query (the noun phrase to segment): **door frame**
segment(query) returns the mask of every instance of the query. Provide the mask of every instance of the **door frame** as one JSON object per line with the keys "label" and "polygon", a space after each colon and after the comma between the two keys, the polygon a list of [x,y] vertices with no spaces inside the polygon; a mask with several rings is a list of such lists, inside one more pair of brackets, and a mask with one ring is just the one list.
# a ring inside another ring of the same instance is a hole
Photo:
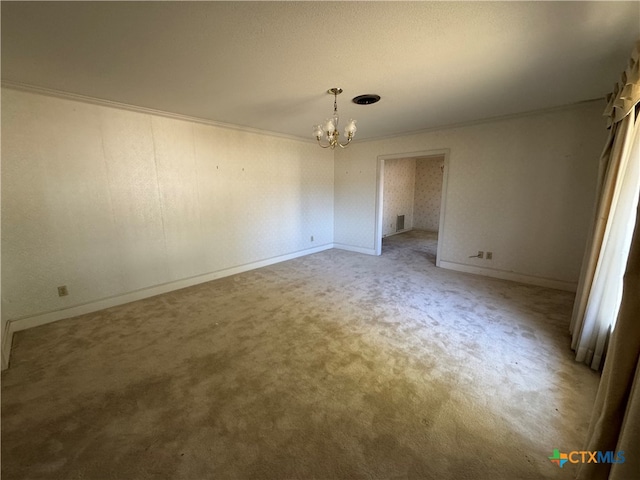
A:
{"label": "door frame", "polygon": [[437,149],[414,152],[387,154],[377,156],[377,181],[376,202],[375,225],[375,255],[381,255],[382,251],[383,216],[384,194],[384,165],[386,160],[410,158],[440,157],[444,156],[444,165],[442,182],[441,201],[436,261],[436,266],[440,267],[440,261],[443,241],[445,237],[446,205],[449,166],[450,158],[450,148]]}

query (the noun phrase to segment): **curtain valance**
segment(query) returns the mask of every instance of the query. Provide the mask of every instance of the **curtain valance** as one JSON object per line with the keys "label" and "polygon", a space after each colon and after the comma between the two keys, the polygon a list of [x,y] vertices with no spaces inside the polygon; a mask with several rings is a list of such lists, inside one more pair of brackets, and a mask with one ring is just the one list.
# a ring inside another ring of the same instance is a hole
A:
{"label": "curtain valance", "polygon": [[612,93],[607,96],[608,104],[604,111],[603,115],[607,117],[607,127],[609,128],[615,123],[619,122],[631,113],[636,104],[640,103],[640,39],[635,45],[627,68],[622,74],[621,81],[616,84]]}

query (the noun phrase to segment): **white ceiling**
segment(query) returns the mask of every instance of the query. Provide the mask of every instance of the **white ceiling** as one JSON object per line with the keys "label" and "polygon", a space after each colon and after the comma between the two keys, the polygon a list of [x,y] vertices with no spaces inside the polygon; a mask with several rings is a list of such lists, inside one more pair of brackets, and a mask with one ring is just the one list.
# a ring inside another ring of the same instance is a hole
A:
{"label": "white ceiling", "polygon": [[[350,117],[358,119],[358,137],[362,139],[438,127],[574,103],[605,96],[623,72],[635,41],[640,38],[640,2],[2,2],[2,82],[20,83],[310,139],[312,125],[331,115],[334,101],[325,91],[334,85],[345,89],[338,102],[343,126]],[[383,99],[375,105],[359,106],[349,102],[353,96],[368,93],[378,93]]]}

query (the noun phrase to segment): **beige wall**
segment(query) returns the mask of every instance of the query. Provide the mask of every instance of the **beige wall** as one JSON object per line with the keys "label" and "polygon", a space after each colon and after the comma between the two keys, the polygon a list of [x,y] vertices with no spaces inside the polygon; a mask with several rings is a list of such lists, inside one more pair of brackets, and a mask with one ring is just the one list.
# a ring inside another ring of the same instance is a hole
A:
{"label": "beige wall", "polygon": [[413,157],[403,159],[391,159],[386,161],[384,167],[384,194],[383,217],[383,237],[397,232],[397,216],[401,215],[405,215],[404,230],[408,230],[413,228],[415,178],[416,172],[416,161]]}
{"label": "beige wall", "polygon": [[[219,272],[331,247],[333,240],[333,155],[311,143],[217,127],[13,90],[2,89],[2,322],[53,312],[154,287]],[[58,285],[68,285],[69,296],[58,297]]]}
{"label": "beige wall", "polygon": [[[441,223],[439,259],[445,267],[570,289],[577,280],[594,197],[597,162],[606,134],[601,116],[603,102],[592,102],[559,110],[381,140],[357,142],[334,155],[309,143],[18,91],[2,89],[2,328],[9,318],[28,328],[30,319],[87,305],[104,308],[115,298],[130,300],[148,289],[168,289],[334,246],[375,253],[379,156],[412,157],[412,153],[449,150],[445,180],[445,213]],[[494,261],[467,258],[477,250],[494,251]],[[69,297],[57,296],[57,285],[68,285]]]}
{"label": "beige wall", "polygon": [[[569,108],[465,126],[354,144],[347,149],[336,152],[335,185],[335,243],[363,251],[376,252],[376,206],[378,157],[449,149],[443,228],[440,232],[441,254],[439,258],[447,267],[569,289],[574,288],[578,278],[588,227],[593,209],[598,158],[606,137],[605,126],[601,115],[605,103],[599,101],[581,104]],[[493,251],[493,261],[468,258],[479,250]]]}
{"label": "beige wall", "polygon": [[435,232],[439,231],[443,175],[444,157],[436,157],[432,158],[423,158],[417,159],[416,164],[413,226],[417,229]]}

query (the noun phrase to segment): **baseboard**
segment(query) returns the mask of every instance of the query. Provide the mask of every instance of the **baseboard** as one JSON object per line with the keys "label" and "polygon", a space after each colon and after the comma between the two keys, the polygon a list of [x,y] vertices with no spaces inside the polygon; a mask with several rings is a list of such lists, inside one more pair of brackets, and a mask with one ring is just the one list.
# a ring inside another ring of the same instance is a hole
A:
{"label": "baseboard", "polygon": [[383,235],[383,238],[391,237],[392,236],[405,233],[413,230],[415,228],[409,228]]}
{"label": "baseboard", "polygon": [[244,272],[327,250],[333,248],[333,244],[326,244],[321,246],[242,265],[151,287],[66,308],[61,310],[51,311],[17,319],[11,319],[7,321],[2,341],[1,352],[2,369],[6,369],[9,365],[13,334],[19,331],[47,324],[60,320],[90,313],[162,294]]}
{"label": "baseboard", "polygon": [[[7,321],[3,332],[0,358],[2,371],[9,366],[13,334],[19,331],[73,317],[140,300],[165,293],[248,271],[319,252],[333,248],[370,255],[376,255],[375,249],[366,248],[343,244],[333,243],[300,251],[222,270],[147,288],[117,296],[106,298],[56,311],[45,312],[35,315]],[[563,281],[468,265],[445,261],[440,261],[439,266],[443,268],[534,285],[574,292],[577,288],[577,283]]]}
{"label": "baseboard", "polygon": [[542,277],[539,277],[495,269],[462,264],[441,260],[438,265],[442,268],[463,272],[481,275],[496,278],[518,282],[533,285],[562,290],[572,292],[576,292],[577,288],[577,282],[570,282]]}
{"label": "baseboard", "polygon": [[334,243],[332,248],[354,252],[366,254],[371,255],[376,255],[376,252],[374,248],[368,249],[370,248],[366,248],[349,245],[344,244]]}

